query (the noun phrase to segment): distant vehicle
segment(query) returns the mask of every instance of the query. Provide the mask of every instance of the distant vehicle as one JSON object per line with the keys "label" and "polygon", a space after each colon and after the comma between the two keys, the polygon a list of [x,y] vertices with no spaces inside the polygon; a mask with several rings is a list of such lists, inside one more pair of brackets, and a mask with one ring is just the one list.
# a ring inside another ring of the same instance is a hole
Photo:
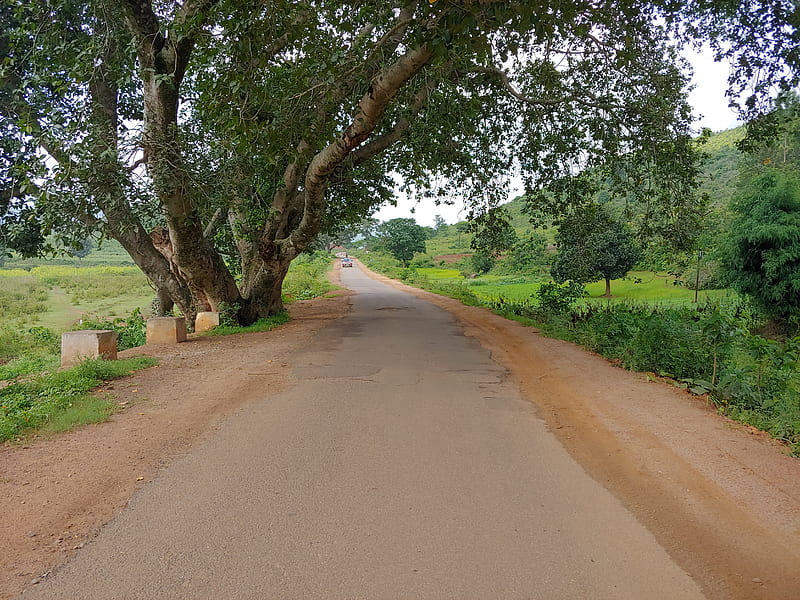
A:
{"label": "distant vehicle", "polygon": [[342,258],[341,260],[341,264],[342,268],[348,267],[352,268],[353,266],[353,262],[351,258]]}

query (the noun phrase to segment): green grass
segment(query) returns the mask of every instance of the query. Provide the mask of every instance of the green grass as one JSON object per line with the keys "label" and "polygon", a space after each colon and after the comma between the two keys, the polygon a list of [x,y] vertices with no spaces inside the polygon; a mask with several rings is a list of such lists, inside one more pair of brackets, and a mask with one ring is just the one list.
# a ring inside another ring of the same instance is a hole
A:
{"label": "green grass", "polygon": [[[694,291],[682,286],[673,285],[673,279],[663,275],[657,275],[651,272],[631,272],[628,278],[613,280],[611,286],[612,298],[604,298],[605,288],[604,280],[586,285],[589,296],[584,302],[622,302],[655,303],[673,305],[691,304],[694,299]],[[495,301],[501,298],[511,301],[524,301],[534,295],[543,282],[541,277],[487,275],[471,280],[463,280],[474,294],[483,300]],[[420,268],[416,272],[435,282],[460,278],[460,272],[454,269]],[[727,290],[701,290],[698,295],[700,301],[719,299],[731,293]]]}
{"label": "green grass", "polygon": [[325,252],[312,255],[302,255],[291,264],[282,288],[282,294],[285,302],[310,299],[321,296],[337,288],[327,279],[326,273],[333,267],[331,257]]}
{"label": "green grass", "polygon": [[432,268],[418,268],[417,272],[431,279],[461,279],[462,277],[461,272],[456,269]]}
{"label": "green grass", "polygon": [[0,321],[23,328],[37,325],[51,329],[58,333],[68,330],[76,323],[88,317],[121,318],[126,316],[136,308],[145,308],[149,306],[154,295],[144,275],[136,267],[85,267],[38,265],[28,271],[20,269],[0,269]]}
{"label": "green grass", "polygon": [[276,315],[260,319],[250,326],[226,325],[221,325],[203,334],[206,336],[219,336],[245,333],[264,332],[269,331],[289,321],[290,317],[287,312],[283,312]]}
{"label": "green grass", "polygon": [[91,396],[90,391],[106,381],[123,377],[135,371],[156,364],[156,360],[150,357],[137,357],[118,361],[88,360],[74,367],[27,377],[0,390],[0,441],[18,438],[38,430],[63,431],[82,424],[102,421],[111,413],[114,405],[110,400]]}
{"label": "green grass", "polygon": [[24,271],[14,271],[8,272],[0,271],[0,322],[18,322],[35,323],[46,310],[49,296],[49,286],[36,277]]}

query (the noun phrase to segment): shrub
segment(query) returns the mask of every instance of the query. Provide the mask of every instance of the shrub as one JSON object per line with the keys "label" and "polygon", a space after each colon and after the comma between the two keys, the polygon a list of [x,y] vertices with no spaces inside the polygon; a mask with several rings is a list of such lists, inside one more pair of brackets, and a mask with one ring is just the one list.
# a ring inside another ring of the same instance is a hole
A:
{"label": "shrub", "polygon": [[547,282],[542,284],[536,292],[536,296],[543,311],[559,314],[568,312],[579,298],[587,295],[583,285],[570,281],[561,285],[554,282]]}
{"label": "shrub", "polygon": [[146,322],[139,308],[135,308],[128,317],[112,319],[111,320],[95,316],[82,320],[80,324],[73,329],[76,330],[82,330],[99,329],[112,330],[117,333],[117,344],[118,350],[125,350],[131,348],[140,346],[146,344]]}

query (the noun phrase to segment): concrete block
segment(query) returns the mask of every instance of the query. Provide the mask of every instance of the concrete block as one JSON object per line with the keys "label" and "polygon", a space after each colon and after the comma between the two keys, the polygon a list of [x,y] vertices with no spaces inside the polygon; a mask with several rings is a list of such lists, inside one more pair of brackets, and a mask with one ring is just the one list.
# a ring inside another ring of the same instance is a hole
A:
{"label": "concrete block", "polygon": [[146,340],[148,344],[172,344],[186,341],[187,337],[186,321],[184,317],[154,317],[147,320],[146,327]]}
{"label": "concrete block", "polygon": [[195,332],[199,333],[212,330],[220,324],[220,312],[212,312],[204,311],[199,313],[198,311],[195,322]]}
{"label": "concrete block", "polygon": [[61,342],[61,366],[72,366],[87,358],[102,358],[106,360],[117,360],[117,333],[112,330],[81,330],[62,333]]}

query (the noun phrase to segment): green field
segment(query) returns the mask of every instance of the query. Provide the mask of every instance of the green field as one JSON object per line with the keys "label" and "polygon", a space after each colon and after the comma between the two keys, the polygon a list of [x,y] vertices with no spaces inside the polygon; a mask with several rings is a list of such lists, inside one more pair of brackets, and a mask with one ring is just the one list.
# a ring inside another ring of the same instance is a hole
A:
{"label": "green field", "polygon": [[[648,272],[631,272],[627,278],[611,281],[612,298],[604,298],[605,286],[603,281],[592,283],[586,286],[589,296],[585,301],[596,302],[644,302],[676,305],[690,303],[694,300],[695,292],[685,287],[673,284],[674,279],[665,275]],[[545,279],[541,278],[528,278],[521,276],[508,276],[487,275],[473,279],[463,279],[470,291],[483,300],[496,300],[501,298],[513,301],[523,301],[533,296]],[[416,271],[431,280],[453,281],[461,279],[460,271],[453,269],[421,268]],[[700,301],[725,297],[729,292],[725,290],[701,290],[697,296]]]}
{"label": "green field", "polygon": [[35,266],[28,271],[20,269],[0,269],[0,317],[5,325],[45,327],[59,333],[68,330],[82,319],[89,317],[118,318],[124,317],[137,307],[148,313],[154,293],[143,273],[134,267],[116,266],[79,267],[65,266]]}

